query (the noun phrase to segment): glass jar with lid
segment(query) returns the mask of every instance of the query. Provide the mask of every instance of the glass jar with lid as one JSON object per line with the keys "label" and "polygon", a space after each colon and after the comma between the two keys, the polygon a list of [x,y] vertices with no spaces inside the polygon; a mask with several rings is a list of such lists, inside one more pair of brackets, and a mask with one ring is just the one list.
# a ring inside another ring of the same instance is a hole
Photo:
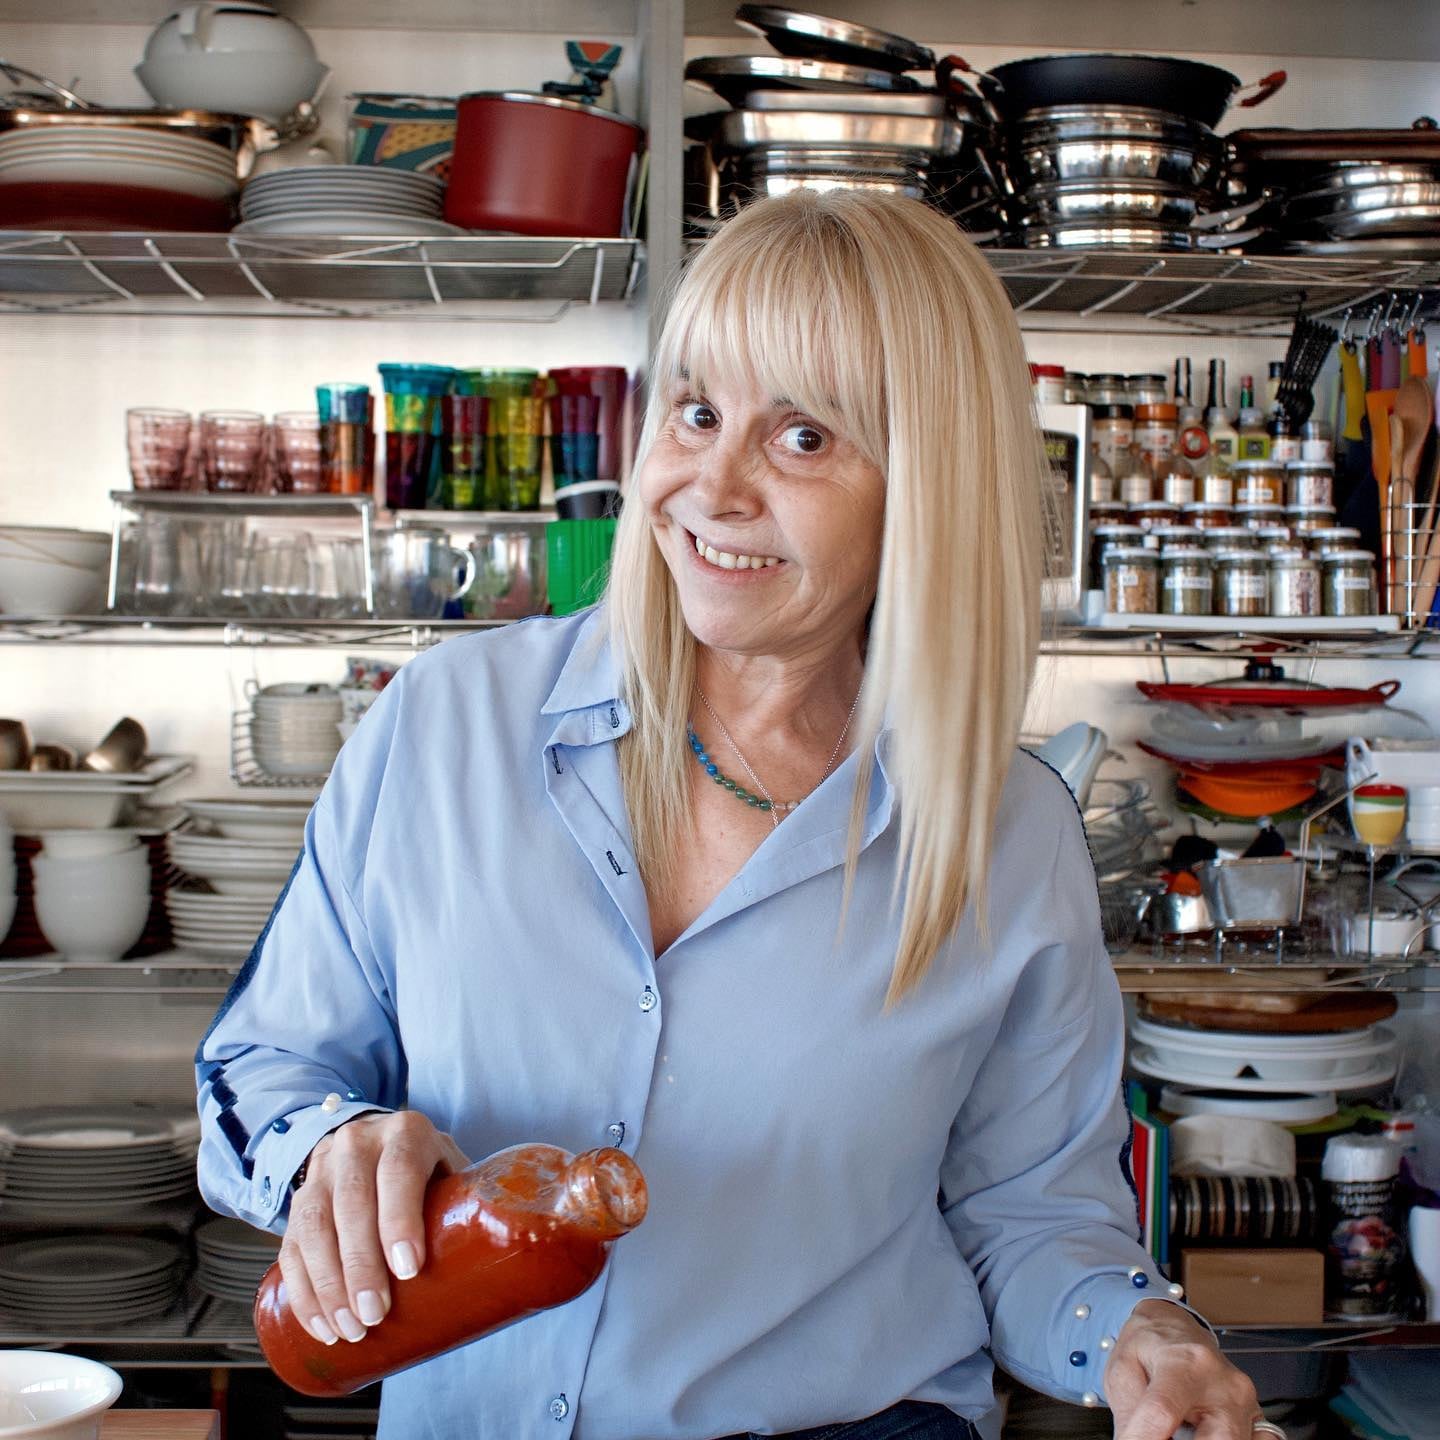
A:
{"label": "glass jar with lid", "polygon": [[1099,590],[1105,589],[1103,561],[1106,551],[1111,548],[1124,547],[1136,548],[1143,547],[1146,532],[1139,526],[1127,524],[1107,523],[1091,527],[1090,578],[1089,588]]}
{"label": "glass jar with lid", "polygon": [[1322,615],[1321,573],[1319,562],[1304,552],[1290,550],[1272,553],[1269,558],[1270,586],[1270,613],[1278,617],[1305,618]]}
{"label": "glass jar with lid", "polygon": [[1169,503],[1182,507],[1196,502],[1196,481],[1193,473],[1172,466],[1162,475],[1160,497]]}
{"label": "glass jar with lid", "polygon": [[1119,374],[1106,373],[1104,374],[1092,374],[1087,377],[1086,392],[1087,403],[1093,406],[1100,405],[1133,405],[1127,377]]}
{"label": "glass jar with lid", "polygon": [[1223,471],[1217,469],[1213,463],[1214,458],[1213,453],[1208,458],[1204,471],[1198,479],[1197,498],[1204,503],[1222,505],[1228,508],[1234,504],[1234,481],[1228,469]]}
{"label": "glass jar with lid", "polygon": [[1294,534],[1308,535],[1334,528],[1335,522],[1335,510],[1332,505],[1297,505],[1286,508],[1286,522]]}
{"label": "glass jar with lid", "polygon": [[1233,512],[1237,523],[1253,529],[1285,527],[1285,512],[1283,506],[1267,504],[1236,504]]}
{"label": "glass jar with lid", "polygon": [[1129,507],[1119,499],[1103,500],[1092,500],[1089,507],[1089,514],[1092,527],[1099,524],[1126,523]]}
{"label": "glass jar with lid", "polygon": [[1110,467],[1112,474],[1119,476],[1122,472],[1131,468],[1127,463],[1129,453],[1134,442],[1133,407],[1127,404],[1106,404],[1091,406],[1092,441],[1100,455]]}
{"label": "glass jar with lid", "polygon": [[1303,540],[1298,540],[1291,529],[1285,525],[1267,525],[1254,528],[1257,548],[1264,550],[1292,548],[1305,550],[1306,546]]}
{"label": "glass jar with lid", "polygon": [[1103,562],[1107,611],[1117,614],[1155,614],[1158,610],[1159,554],[1142,546],[1114,546],[1105,550]]}
{"label": "glass jar with lid", "polygon": [[1269,459],[1240,459],[1232,463],[1231,474],[1235,489],[1235,501],[1237,505],[1270,505],[1283,507],[1286,502],[1286,467]]}
{"label": "glass jar with lid", "polygon": [[1088,377],[1084,373],[1065,371],[1065,403],[1072,404],[1084,404],[1087,400],[1087,391]]}
{"label": "glass jar with lid", "polygon": [[1166,524],[1154,527],[1145,532],[1144,543],[1150,548],[1159,549],[1163,552],[1173,546],[1203,546],[1203,533],[1191,526],[1183,524]]}
{"label": "glass jar with lid", "polygon": [[1289,507],[1306,506],[1332,506],[1334,502],[1334,468],[1332,463],[1300,460],[1289,463],[1286,468],[1287,480],[1287,503]]}
{"label": "glass jar with lid", "polygon": [[1209,530],[1231,526],[1234,520],[1230,506],[1203,501],[1182,507],[1182,522],[1201,530]]}
{"label": "glass jar with lid", "polygon": [[1033,394],[1035,401],[1041,404],[1065,404],[1066,392],[1066,379],[1064,366],[1031,363],[1029,367]]}
{"label": "glass jar with lid", "polygon": [[1161,525],[1171,525],[1179,523],[1180,515],[1180,507],[1162,500],[1153,500],[1131,506],[1129,513],[1129,522],[1148,530]]}
{"label": "glass jar with lid", "polygon": [[1330,428],[1326,422],[1312,419],[1303,423],[1300,429],[1300,460],[1307,461],[1334,462],[1334,446]]}
{"label": "glass jar with lid", "polygon": [[1117,478],[1117,496],[1129,506],[1147,502],[1155,498],[1156,492],[1154,479],[1137,447],[1132,445],[1127,453],[1119,459],[1118,468],[1111,471]]}
{"label": "glass jar with lid", "polygon": [[1200,545],[1174,545],[1162,550],[1161,612],[1168,615],[1209,615],[1213,612],[1214,562],[1210,553]]}
{"label": "glass jar with lid", "polygon": [[1136,404],[1134,411],[1134,442],[1148,471],[1154,476],[1160,476],[1168,472],[1177,456],[1176,447],[1178,420],[1178,409],[1174,404],[1158,403]]}
{"label": "glass jar with lid", "polygon": [[1216,614],[1233,618],[1247,618],[1263,616],[1268,613],[1269,595],[1269,569],[1267,556],[1255,550],[1226,550],[1215,554],[1214,609]]}
{"label": "glass jar with lid", "polygon": [[1361,531],[1357,528],[1345,526],[1332,526],[1307,533],[1307,541],[1313,552],[1323,557],[1334,551],[1361,549]]}
{"label": "glass jar with lid", "polygon": [[1328,616],[1347,617],[1375,615],[1378,605],[1374,557],[1370,551],[1358,549],[1335,549],[1323,555],[1321,562],[1323,574],[1322,589],[1323,613]]}
{"label": "glass jar with lid", "polygon": [[1255,532],[1245,527],[1237,526],[1213,527],[1202,531],[1204,544],[1213,554],[1228,551],[1258,551],[1260,547]]}
{"label": "glass jar with lid", "polygon": [[1129,391],[1136,405],[1161,404],[1167,402],[1168,386],[1167,378],[1164,374],[1147,373],[1143,374],[1133,374],[1127,377]]}

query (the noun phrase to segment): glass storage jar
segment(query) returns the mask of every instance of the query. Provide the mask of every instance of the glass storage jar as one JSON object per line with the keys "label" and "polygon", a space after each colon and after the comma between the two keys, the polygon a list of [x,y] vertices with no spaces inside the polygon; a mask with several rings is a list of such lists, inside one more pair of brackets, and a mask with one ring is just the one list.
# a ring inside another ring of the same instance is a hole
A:
{"label": "glass storage jar", "polygon": [[1242,618],[1263,616],[1268,613],[1269,593],[1269,570],[1267,556],[1257,551],[1230,551],[1215,554],[1215,613],[1225,617]]}
{"label": "glass storage jar", "polygon": [[1212,555],[1201,546],[1182,545],[1165,548],[1161,556],[1162,571],[1161,612],[1168,615],[1211,615],[1213,608],[1214,575]]}
{"label": "glass storage jar", "polygon": [[1236,523],[1253,529],[1285,527],[1285,511],[1282,505],[1245,503],[1234,506]]}
{"label": "glass storage jar", "polygon": [[1233,516],[1229,506],[1215,503],[1200,501],[1182,508],[1182,522],[1201,530],[1208,530],[1232,526]]}
{"label": "glass storage jar", "polygon": [[1089,507],[1091,525],[1118,523],[1125,524],[1129,506],[1118,500],[1098,501],[1092,500]]}
{"label": "glass storage jar", "polygon": [[1322,559],[1329,554],[1336,551],[1361,549],[1361,531],[1357,528],[1345,526],[1333,526],[1308,533],[1306,538],[1313,552],[1319,555]]}
{"label": "glass storage jar", "polygon": [[1203,546],[1203,533],[1192,526],[1181,524],[1168,524],[1154,527],[1145,532],[1144,542],[1148,548],[1164,550],[1174,546]]}
{"label": "glass storage jar", "polygon": [[1148,530],[1163,525],[1172,525],[1179,522],[1180,514],[1179,507],[1162,500],[1154,500],[1132,506],[1129,513],[1129,522]]}
{"label": "glass storage jar", "polygon": [[1168,383],[1166,375],[1153,373],[1133,374],[1127,377],[1129,391],[1136,405],[1149,404],[1164,404],[1167,399]]}
{"label": "glass storage jar", "polygon": [[1134,442],[1148,471],[1156,477],[1168,471],[1175,456],[1178,430],[1178,409],[1174,404],[1148,403],[1135,405],[1134,414]]}
{"label": "glass storage jar", "polygon": [[1200,478],[1197,492],[1199,499],[1205,503],[1220,505],[1229,508],[1234,504],[1234,480],[1228,472],[1222,472],[1212,468],[1206,471]]}
{"label": "glass storage jar", "polygon": [[1378,604],[1374,555],[1364,549],[1337,549],[1322,556],[1323,581],[1322,588],[1323,613],[1328,616],[1347,617],[1377,614]]}
{"label": "glass storage jar", "polygon": [[1102,591],[1105,587],[1103,564],[1105,551],[1117,547],[1143,547],[1145,532],[1140,527],[1128,524],[1107,523],[1095,526],[1091,529],[1090,572],[1089,588]]}
{"label": "glass storage jar", "polygon": [[1091,406],[1106,405],[1122,405],[1129,406],[1133,404],[1127,377],[1118,374],[1107,373],[1088,375],[1086,383],[1086,400]]}
{"label": "glass storage jar", "polygon": [[1286,466],[1272,460],[1244,459],[1232,463],[1232,478],[1235,488],[1235,501],[1238,506],[1251,505],[1284,506],[1286,502]]}
{"label": "glass storage jar", "polygon": [[1113,473],[1119,476],[1127,467],[1125,461],[1134,442],[1133,407],[1127,404],[1094,405],[1091,412],[1092,442]]}
{"label": "glass storage jar", "polygon": [[1167,502],[1180,507],[1195,503],[1196,497],[1196,481],[1194,475],[1187,470],[1183,471],[1173,467],[1163,475],[1161,481],[1161,497]]}
{"label": "glass storage jar", "polygon": [[1215,554],[1228,551],[1258,551],[1259,547],[1254,531],[1241,526],[1227,526],[1208,529],[1203,532],[1205,547]]}
{"label": "glass storage jar", "polygon": [[1116,614],[1155,614],[1158,608],[1159,555],[1144,547],[1125,546],[1108,548],[1104,555],[1106,610]]}
{"label": "glass storage jar", "polygon": [[1287,481],[1287,505],[1292,508],[1303,506],[1334,506],[1334,469],[1332,463],[1299,460],[1292,462],[1286,467]]}
{"label": "glass storage jar", "polygon": [[1321,505],[1294,505],[1287,508],[1286,515],[1286,522],[1293,533],[1307,536],[1333,528],[1335,520],[1335,509],[1330,504]]}
{"label": "glass storage jar", "polygon": [[1286,551],[1272,554],[1269,558],[1270,582],[1270,612],[1273,616],[1297,618],[1314,617],[1322,614],[1321,577],[1319,561],[1302,552]]}

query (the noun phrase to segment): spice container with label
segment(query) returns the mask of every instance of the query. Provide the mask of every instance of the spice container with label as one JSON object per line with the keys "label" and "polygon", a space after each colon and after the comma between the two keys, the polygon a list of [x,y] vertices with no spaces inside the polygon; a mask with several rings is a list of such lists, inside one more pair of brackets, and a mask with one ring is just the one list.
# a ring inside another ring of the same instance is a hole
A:
{"label": "spice container with label", "polygon": [[1192,473],[1173,467],[1162,476],[1161,485],[1161,496],[1166,502],[1182,507],[1194,503],[1196,499],[1196,481]]}
{"label": "spice container with label", "polygon": [[1319,562],[1305,553],[1294,551],[1273,552],[1269,557],[1270,595],[1270,613],[1277,617],[1304,618],[1318,616],[1323,613]]}
{"label": "spice container with label", "polygon": [[1099,524],[1125,523],[1129,507],[1118,499],[1104,500],[1092,500],[1088,510],[1092,527]]}
{"label": "spice container with label", "polygon": [[1167,378],[1164,374],[1146,373],[1127,376],[1128,389],[1136,405],[1165,403],[1167,399]]}
{"label": "spice container with label", "polygon": [[1133,408],[1127,404],[1093,405],[1091,413],[1092,441],[1113,473],[1118,476],[1128,467],[1126,461],[1134,441]]}
{"label": "spice container with label", "polygon": [[1360,549],[1362,536],[1359,529],[1346,526],[1334,526],[1308,533],[1306,539],[1313,552],[1323,558],[1333,552],[1338,551]]}
{"label": "spice container with label", "polygon": [[1063,366],[1035,364],[1029,366],[1033,396],[1037,404],[1062,404],[1066,402],[1066,378]]}
{"label": "spice container with label", "polygon": [[1092,374],[1087,377],[1086,391],[1087,403],[1092,406],[1113,405],[1122,405],[1129,406],[1133,404],[1127,377],[1117,374]]}
{"label": "spice container with label", "polygon": [[1103,561],[1107,610],[1117,614],[1154,614],[1158,609],[1159,558],[1158,553],[1142,547],[1113,547],[1106,550]]}
{"label": "spice container with label", "polygon": [[1174,546],[1203,546],[1203,532],[1191,526],[1182,524],[1167,524],[1154,527],[1146,532],[1144,542],[1149,548],[1165,551]]}
{"label": "spice container with label", "polygon": [[1322,1175],[1326,1248],[1325,1312],[1331,1318],[1397,1319],[1402,1311],[1400,1290],[1405,1249],[1399,1227],[1396,1186],[1400,1165],[1400,1148],[1384,1137],[1346,1134],[1329,1139],[1322,1159]]}
{"label": "spice container with label", "polygon": [[1213,558],[1202,546],[1171,546],[1162,552],[1162,582],[1161,605],[1162,613],[1170,615],[1208,615],[1212,613],[1214,581]]}
{"label": "spice container with label", "polygon": [[1236,504],[1233,512],[1237,523],[1252,529],[1285,526],[1285,512],[1283,506],[1268,504]]}
{"label": "spice container with label", "polygon": [[1234,504],[1234,481],[1228,469],[1222,471],[1215,468],[1213,454],[1207,457],[1205,472],[1200,477],[1197,493],[1200,500],[1205,503],[1221,505],[1228,507]]}
{"label": "spice container with label", "polygon": [[1378,608],[1374,557],[1371,552],[1361,549],[1339,549],[1323,555],[1321,562],[1323,573],[1323,613],[1328,616],[1347,617],[1374,615]]}
{"label": "spice container with label", "polygon": [[1082,404],[1087,403],[1087,390],[1088,378],[1084,373],[1065,371],[1065,404]]}
{"label": "spice container with label", "polygon": [[1298,434],[1293,428],[1284,410],[1276,409],[1271,413],[1267,428],[1269,443],[1269,457],[1272,462],[1285,463],[1300,459],[1301,442]]}
{"label": "spice container with label", "polygon": [[1202,532],[1204,546],[1213,553],[1220,553],[1226,551],[1260,551],[1255,532],[1247,528],[1232,525],[1207,529]]}
{"label": "spice container with label", "polygon": [[1153,500],[1131,506],[1129,513],[1129,522],[1148,530],[1160,525],[1173,525],[1179,523],[1180,507],[1162,500]]}
{"label": "spice container with label", "polygon": [[1300,431],[1300,461],[1333,463],[1334,455],[1334,446],[1329,425],[1322,421],[1310,420],[1302,424]]}
{"label": "spice container with label", "polygon": [[1232,478],[1235,488],[1235,502],[1241,505],[1268,505],[1283,506],[1286,502],[1286,468],[1270,460],[1240,459],[1232,465]]}
{"label": "spice container with label", "polygon": [[1105,553],[1108,549],[1120,547],[1142,548],[1146,533],[1141,527],[1124,523],[1106,523],[1092,526],[1091,537],[1090,589],[1100,590],[1105,588],[1103,561]]}
{"label": "spice container with label", "polygon": [[1335,510],[1333,506],[1326,504],[1296,505],[1286,508],[1286,523],[1295,534],[1308,536],[1334,528]]}
{"label": "spice container with label", "polygon": [[1269,587],[1269,570],[1267,557],[1257,551],[1227,551],[1215,554],[1215,613],[1226,617],[1243,618],[1263,616],[1268,613]]}
{"label": "spice container with label", "polygon": [[1088,478],[1090,503],[1106,503],[1114,501],[1116,497],[1115,481],[1111,468],[1100,455],[1097,446],[1092,442],[1089,455]]}
{"label": "spice container with label", "polygon": [[1134,442],[1148,471],[1154,476],[1164,475],[1169,469],[1176,451],[1178,408],[1172,404],[1157,403],[1137,404],[1134,409]]}
{"label": "spice container with label", "polygon": [[1198,502],[1182,507],[1182,522],[1201,530],[1209,530],[1231,526],[1233,522],[1232,511],[1228,505],[1206,502]]}
{"label": "spice container with label", "polygon": [[1287,502],[1288,506],[1331,506],[1334,502],[1334,469],[1332,463],[1300,460],[1291,463],[1286,467],[1287,479],[1286,484]]}

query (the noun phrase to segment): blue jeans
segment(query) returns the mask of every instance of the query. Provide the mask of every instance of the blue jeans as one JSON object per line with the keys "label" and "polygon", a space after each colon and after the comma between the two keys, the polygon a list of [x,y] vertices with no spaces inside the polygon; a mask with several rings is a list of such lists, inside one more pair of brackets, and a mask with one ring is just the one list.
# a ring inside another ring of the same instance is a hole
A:
{"label": "blue jeans", "polygon": [[776,1437],[759,1436],[752,1431],[749,1435],[725,1437],[725,1440],[976,1440],[977,1434],[969,1422],[945,1407],[911,1401],[905,1401],[862,1420],[828,1424]]}

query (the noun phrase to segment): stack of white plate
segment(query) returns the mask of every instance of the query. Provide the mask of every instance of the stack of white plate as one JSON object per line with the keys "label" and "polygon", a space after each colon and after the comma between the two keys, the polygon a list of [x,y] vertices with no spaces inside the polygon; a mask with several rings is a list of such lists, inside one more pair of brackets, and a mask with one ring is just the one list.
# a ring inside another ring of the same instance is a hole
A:
{"label": "stack of white plate", "polygon": [[215,1219],[199,1227],[195,1234],[197,1258],[196,1282],[201,1290],[217,1298],[251,1306],[264,1273],[277,1258],[280,1242],[277,1237],[230,1219]]}
{"label": "stack of white plate", "polygon": [[1137,1017],[1131,1024],[1131,1066],[1141,1074],[1181,1085],[1193,1085],[1242,1094],[1277,1094],[1347,1092],[1371,1088],[1393,1078],[1398,1062],[1395,1033],[1380,1024],[1355,1030],[1319,1034],[1253,1033],[1205,1030],[1163,1024]]}
{"label": "stack of white plate", "polygon": [[199,1124],[193,1113],[161,1111],[139,1106],[67,1106],[0,1112],[0,1214],[26,1214],[68,1219],[101,1218],[156,1204],[186,1200],[195,1195],[195,1158]]}
{"label": "stack of white plate", "polygon": [[275,776],[324,776],[330,769],[342,743],[338,726],[343,717],[340,695],[333,687],[295,683],[268,686],[252,699],[251,741],[254,758],[261,769]]}
{"label": "stack of white plate", "polygon": [[442,220],[444,186],[433,176],[372,166],[333,165],[302,167],[268,173],[247,183],[241,201],[242,222],[236,233],[385,236],[429,236],[462,235],[467,232]]}
{"label": "stack of white plate", "polygon": [[75,184],[147,189],[227,204],[239,190],[235,159],[227,148],[203,139],[153,130],[105,126],[55,127],[13,129],[0,135],[0,184]]}
{"label": "stack of white plate", "polygon": [[257,897],[208,893],[197,889],[176,888],[167,892],[165,899],[175,945],[180,949],[196,951],[217,958],[243,958],[248,956],[274,908],[275,893]]}
{"label": "stack of white plate", "polygon": [[169,1312],[182,1292],[185,1259],[179,1246],[139,1236],[95,1235],[91,1236],[56,1236],[23,1241],[0,1248],[0,1303],[11,1321],[33,1330],[84,1332],[153,1318]]}
{"label": "stack of white plate", "polygon": [[201,827],[232,839],[289,844],[293,854],[303,843],[305,823],[314,801],[311,797],[288,798],[275,797],[243,798],[238,796],[194,799],[180,802],[180,807]]}

